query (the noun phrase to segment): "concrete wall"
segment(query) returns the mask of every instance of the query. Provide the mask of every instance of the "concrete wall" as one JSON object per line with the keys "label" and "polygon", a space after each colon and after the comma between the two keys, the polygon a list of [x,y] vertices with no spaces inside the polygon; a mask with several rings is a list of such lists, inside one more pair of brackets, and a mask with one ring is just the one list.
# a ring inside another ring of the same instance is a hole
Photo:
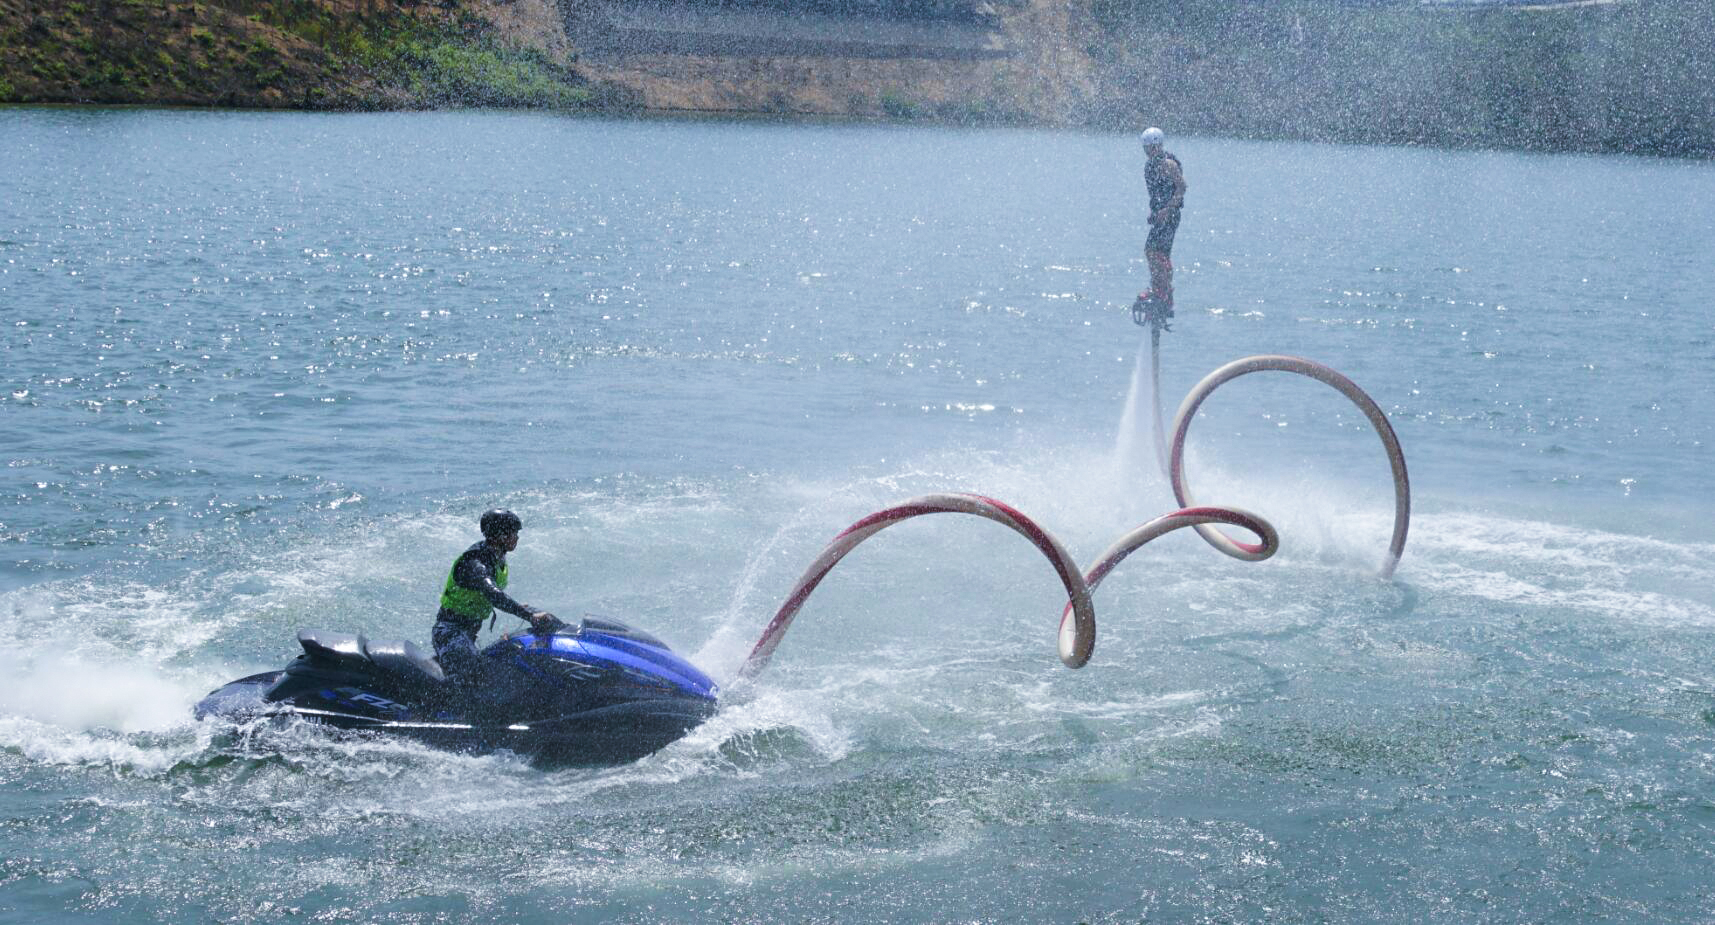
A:
{"label": "concrete wall", "polygon": [[1095,85],[1085,44],[1092,28],[1086,0],[553,0],[559,3],[579,73],[645,108],[678,111],[793,114],[869,118],[930,118],[950,121],[1073,124],[1086,119]]}
{"label": "concrete wall", "polygon": [[962,3],[807,2],[789,5],[771,0],[727,0],[724,4],[699,0],[588,0],[568,6],[567,29],[583,55],[610,58],[652,54],[678,54],[750,57],[927,58],[1003,58],[1010,53],[997,17],[986,4]]}

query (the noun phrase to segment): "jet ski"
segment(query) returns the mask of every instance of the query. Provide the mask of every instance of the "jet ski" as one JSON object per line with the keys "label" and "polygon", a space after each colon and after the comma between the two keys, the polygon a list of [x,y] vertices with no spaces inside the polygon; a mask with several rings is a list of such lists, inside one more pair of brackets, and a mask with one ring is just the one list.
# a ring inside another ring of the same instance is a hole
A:
{"label": "jet ski", "polygon": [[550,632],[523,631],[505,636],[482,651],[481,670],[450,680],[435,659],[409,640],[369,640],[364,635],[304,629],[297,636],[303,652],[283,669],[237,679],[211,693],[195,706],[196,718],[244,721],[267,717],[302,720],[341,729],[404,736],[447,750],[483,753],[506,749],[552,765],[613,765],[637,760],[684,736],[714,713],[720,688],[706,675],[657,638],[616,621],[587,616],[576,625],[561,623]]}

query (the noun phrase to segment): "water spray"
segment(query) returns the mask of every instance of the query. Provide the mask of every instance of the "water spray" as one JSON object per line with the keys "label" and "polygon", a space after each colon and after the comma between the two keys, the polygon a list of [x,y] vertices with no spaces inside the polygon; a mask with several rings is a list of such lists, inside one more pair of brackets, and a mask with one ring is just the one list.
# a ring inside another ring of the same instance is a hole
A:
{"label": "water spray", "polygon": [[[233,680],[197,702],[194,715],[247,723],[264,716],[405,736],[439,747],[486,752],[504,749],[561,764],[622,764],[653,753],[707,720],[719,706],[719,684],[658,640],[621,623],[588,616],[576,627],[539,627],[503,638],[484,651],[490,669],[508,665],[523,677],[551,681],[527,698],[472,696],[462,684],[449,684],[442,666],[410,642],[304,628],[297,636],[304,653],[282,669]],[[1159,400],[1154,400],[1158,456],[1182,508],[1132,529],[1105,551],[1088,571],[1081,571],[1062,543],[1032,519],[1003,502],[981,495],[953,493],[923,495],[874,512],[839,533],[803,573],[739,669],[738,680],[752,679],[765,667],[808,598],[845,556],[881,530],[927,514],[960,513],[992,520],[1021,535],[1047,558],[1068,596],[1055,632],[1059,658],[1070,669],[1082,668],[1093,656],[1097,633],[1092,593],[1118,565],[1149,542],[1174,530],[1192,527],[1220,552],[1247,562],[1268,559],[1279,549],[1278,532],[1254,512],[1192,503],[1182,459],[1190,421],[1214,389],[1240,375],[1267,370],[1294,372],[1330,384],[1358,404],[1380,433],[1394,471],[1397,521],[1382,575],[1392,575],[1404,546],[1410,499],[1402,452],[1382,410],[1350,380],[1320,364],[1288,356],[1255,356],[1229,363],[1207,376],[1189,394],[1176,417],[1170,451],[1164,451]],[[1159,379],[1159,334],[1166,329],[1167,312],[1152,314],[1152,377]],[[1238,541],[1218,531],[1217,525],[1236,527],[1255,536],[1256,542]]]}
{"label": "water spray", "polygon": [[[1175,417],[1170,447],[1164,438],[1159,397],[1159,336],[1170,329],[1171,306],[1141,298],[1133,308],[1134,322],[1151,327],[1151,375],[1156,455],[1164,475],[1170,479],[1180,510],[1158,517],[1127,533],[1105,551],[1087,572],[1079,572],[1063,545],[1053,535],[1010,505],[975,494],[931,494],[907,500],[861,519],[835,537],[800,578],[738,672],[741,679],[751,679],[765,667],[792,622],[814,590],[844,556],[884,528],[917,516],[935,513],[966,513],[994,520],[1025,536],[1050,560],[1070,598],[1061,615],[1057,637],[1060,659],[1073,670],[1088,663],[1094,649],[1096,629],[1092,592],[1117,565],[1148,542],[1177,529],[1192,527],[1219,552],[1244,561],[1261,561],[1272,556],[1279,548],[1278,531],[1260,515],[1234,508],[1196,505],[1187,486],[1183,456],[1189,425],[1204,401],[1220,386],[1240,376],[1259,371],[1283,371],[1303,375],[1332,386],[1356,404],[1374,426],[1388,455],[1395,488],[1395,525],[1380,576],[1390,579],[1404,550],[1410,511],[1409,480],[1401,447],[1385,414],[1370,396],[1344,375],[1322,364],[1302,358],[1280,355],[1258,355],[1232,361],[1209,374],[1190,391]],[[1256,543],[1239,542],[1218,530],[1215,524],[1227,524],[1254,534]]]}

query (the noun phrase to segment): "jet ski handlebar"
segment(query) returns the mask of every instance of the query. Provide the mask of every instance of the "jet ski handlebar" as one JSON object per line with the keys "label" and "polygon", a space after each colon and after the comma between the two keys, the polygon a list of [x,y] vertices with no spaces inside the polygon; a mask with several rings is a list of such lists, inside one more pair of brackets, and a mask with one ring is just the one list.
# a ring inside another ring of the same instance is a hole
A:
{"label": "jet ski handlebar", "polygon": [[542,612],[538,618],[530,621],[530,626],[533,631],[546,633],[550,635],[567,629],[576,629],[576,627],[549,613]]}

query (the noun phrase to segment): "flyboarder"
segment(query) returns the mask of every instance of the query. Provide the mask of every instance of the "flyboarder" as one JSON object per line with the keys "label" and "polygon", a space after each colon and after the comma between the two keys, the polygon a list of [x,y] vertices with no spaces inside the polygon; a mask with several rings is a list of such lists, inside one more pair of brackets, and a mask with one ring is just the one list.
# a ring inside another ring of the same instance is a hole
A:
{"label": "flyboarder", "polygon": [[1147,154],[1145,180],[1149,198],[1149,213],[1147,221],[1151,229],[1146,240],[1145,253],[1150,272],[1151,288],[1139,295],[1133,307],[1134,321],[1139,324],[1160,323],[1165,329],[1165,320],[1173,316],[1173,271],[1170,256],[1182,209],[1186,187],[1179,159],[1164,149],[1165,134],[1160,128],[1150,127],[1140,135]]}

